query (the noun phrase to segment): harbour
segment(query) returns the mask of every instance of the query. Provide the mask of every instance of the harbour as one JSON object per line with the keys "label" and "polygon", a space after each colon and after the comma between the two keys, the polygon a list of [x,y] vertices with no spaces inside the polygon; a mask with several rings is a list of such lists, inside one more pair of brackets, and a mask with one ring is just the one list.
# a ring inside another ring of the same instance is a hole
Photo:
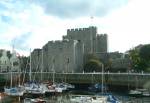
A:
{"label": "harbour", "polygon": [[[38,81],[34,81],[26,82],[30,79],[28,73],[26,74],[24,79],[22,78],[16,78],[19,77],[20,73],[16,72],[12,72],[12,76],[13,78],[12,82],[12,86],[16,86],[20,80],[20,85],[30,84],[32,86],[37,89],[33,90],[28,90],[24,95],[18,96],[11,96],[5,95],[8,93],[4,93],[4,86],[9,86],[11,82],[10,81],[10,77],[9,73],[1,73],[1,77],[5,77],[5,81],[1,81],[1,85],[2,85],[3,82],[3,86],[1,86],[1,94],[2,95],[1,100],[2,103],[31,103],[36,101],[40,101],[42,103],[75,103],[71,101],[72,97],[73,96],[77,96],[80,101],[85,100],[88,98],[91,98],[99,96],[102,98],[102,96],[106,95],[110,95],[115,96],[115,98],[121,102],[118,103],[148,103],[150,102],[149,95],[143,97],[140,91],[140,95],[138,94],[129,95],[129,91],[132,90],[136,89],[137,84],[136,81],[134,85],[130,85],[131,80],[127,79],[129,81],[123,81],[128,84],[125,85],[114,82],[116,81],[120,82],[119,81],[122,75],[127,75],[131,78],[136,76],[140,76],[138,77],[139,79],[141,75],[144,80],[143,75],[149,76],[148,74],[140,73],[112,73],[108,72],[100,73],[53,73],[44,73],[42,74],[37,72],[35,73],[30,73],[34,75],[36,74],[37,76],[34,76],[34,79],[32,77],[31,80],[37,80]],[[75,86],[74,87],[74,88],[63,91],[63,88],[59,89],[58,88],[59,92],[54,89],[53,90],[53,85],[59,84],[59,86],[69,85],[69,83]],[[45,90],[41,89],[43,91],[41,92],[37,92],[38,89],[40,85],[43,89],[44,83],[48,85],[45,87],[50,86],[50,94],[47,95]],[[120,76],[119,80],[117,79],[119,78],[113,79],[112,83],[109,83],[108,76],[112,76],[112,74],[117,76]],[[38,75],[42,75],[42,81],[41,79]],[[137,88],[142,88],[139,84]],[[48,81],[49,80],[52,82],[48,83]],[[91,85],[92,89],[89,89]],[[92,78],[87,78],[87,77],[91,77]],[[39,86],[36,87],[36,85],[39,85]],[[135,80],[134,78],[133,81]],[[140,89],[143,90],[145,89]],[[112,103],[114,102],[109,102]]]}
{"label": "harbour", "polygon": [[[150,46],[149,41],[145,43],[140,40],[145,40],[148,38],[136,40],[140,32],[144,38],[144,32],[146,35],[148,31],[142,28],[143,24],[138,17],[142,18],[141,21],[145,20],[141,16],[146,17],[143,13],[142,16],[137,15],[133,18],[124,15],[120,22],[119,20],[122,15],[122,11],[129,7],[131,10],[135,6],[131,4],[137,0],[130,2],[125,0],[127,3],[112,1],[115,3],[109,3],[104,0],[96,1],[74,1],[69,2],[64,0],[55,2],[52,0],[45,1],[37,0],[36,1],[14,0],[0,1],[0,12],[1,10],[0,19],[2,23],[2,29],[0,29],[0,97],[0,103],[150,103]],[[128,19],[134,21],[133,23],[139,23],[138,28]],[[130,15],[136,13],[135,10],[131,11]],[[127,34],[134,34],[133,39]],[[131,22],[124,23],[124,19],[126,19]],[[121,41],[125,39],[124,43],[121,44]],[[128,15],[129,10],[128,8],[126,14]],[[119,12],[114,10],[116,9],[120,10]],[[133,20],[137,17],[137,21]],[[139,6],[141,9],[141,2]]]}
{"label": "harbour", "polygon": [[[70,97],[73,95],[80,96],[78,95],[82,96],[81,95],[83,96],[86,95],[90,96],[89,95],[94,97],[95,95],[96,94],[92,94],[92,95],[87,92],[88,91],[76,90],[77,93],[72,93],[72,92],[76,92],[75,91],[71,91],[71,92],[70,94],[70,92],[57,95],[45,96],[39,97],[42,98],[47,101],[45,103],[74,103],[70,101]],[[130,97],[125,94],[116,93],[112,93],[122,102],[120,103],[148,103],[150,102],[150,98],[148,97]],[[0,103],[31,103],[33,102],[25,102],[24,99],[25,98],[21,98],[19,102],[19,97],[15,97],[3,96],[2,98],[2,93],[1,91]],[[27,98],[31,98],[33,99],[38,97],[30,96],[25,97]],[[39,103],[43,103],[45,102],[37,102]]]}

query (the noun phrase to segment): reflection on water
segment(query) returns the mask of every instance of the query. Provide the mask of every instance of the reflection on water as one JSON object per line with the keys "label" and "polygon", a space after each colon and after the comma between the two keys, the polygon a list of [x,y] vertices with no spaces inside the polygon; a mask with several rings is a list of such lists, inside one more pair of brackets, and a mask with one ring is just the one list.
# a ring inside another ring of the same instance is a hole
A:
{"label": "reflection on water", "polygon": [[[48,96],[43,96],[43,99],[46,100],[46,103],[70,103],[69,99],[69,95],[67,94],[62,94],[62,95]],[[2,97],[4,98],[0,100],[0,103],[24,103],[24,98],[20,98],[20,102],[19,100],[19,97],[12,97],[4,96],[6,97]]]}
{"label": "reflection on water", "polygon": [[[72,91],[70,92],[61,94],[48,96],[42,96],[44,100],[45,99],[47,102],[45,103],[71,103],[69,98],[70,98],[72,94],[75,94],[80,95],[78,94],[84,95],[82,94],[87,95],[87,94],[90,95],[95,95],[94,93],[90,93],[85,91]],[[113,93],[118,99],[122,101],[122,103],[150,103],[150,99],[149,97],[147,98],[141,98],[129,97],[125,95],[114,93]],[[0,93],[0,103],[24,103],[23,101],[24,99],[22,98],[21,97],[19,102],[19,97],[10,97],[6,96],[2,93]],[[33,98],[33,96],[25,96],[28,98]]]}

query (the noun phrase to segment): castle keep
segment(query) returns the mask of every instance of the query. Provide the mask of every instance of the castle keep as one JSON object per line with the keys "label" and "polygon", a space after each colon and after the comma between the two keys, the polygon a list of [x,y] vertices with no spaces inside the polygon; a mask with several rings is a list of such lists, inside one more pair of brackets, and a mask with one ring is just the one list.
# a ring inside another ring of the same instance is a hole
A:
{"label": "castle keep", "polygon": [[83,70],[84,60],[84,56],[85,56],[90,53],[107,53],[107,34],[98,34],[97,32],[97,28],[92,26],[88,27],[90,28],[86,28],[68,29],[67,31],[67,35],[63,36],[63,40],[61,41],[50,41],[41,48],[43,49],[34,49],[32,53],[31,52],[32,63],[31,68],[32,66],[32,71],[43,71],[54,72],[52,71],[59,72],[82,72]]}

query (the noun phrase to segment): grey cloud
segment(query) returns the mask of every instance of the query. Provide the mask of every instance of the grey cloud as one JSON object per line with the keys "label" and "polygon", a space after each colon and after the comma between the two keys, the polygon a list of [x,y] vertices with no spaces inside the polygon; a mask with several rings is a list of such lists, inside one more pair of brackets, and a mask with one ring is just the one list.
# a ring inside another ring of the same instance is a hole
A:
{"label": "grey cloud", "polygon": [[[44,10],[46,14],[48,14],[56,16],[62,18],[74,18],[82,16],[103,16],[110,12],[110,11],[114,9],[122,6],[127,4],[128,2],[128,0],[9,0],[2,3],[0,1],[0,9],[6,9],[6,8],[12,11],[18,13],[16,12],[21,12],[25,9],[29,9],[32,4],[41,6]],[[6,7],[3,5],[5,4],[9,5]]]}
{"label": "grey cloud", "polygon": [[61,18],[69,18],[83,16],[91,16],[89,15],[98,16],[103,16],[110,12],[112,10],[116,8],[124,5],[127,4],[128,0],[44,0],[46,1],[40,0],[33,0],[32,3],[35,3],[43,7],[45,11],[47,14],[51,14],[57,16]]}

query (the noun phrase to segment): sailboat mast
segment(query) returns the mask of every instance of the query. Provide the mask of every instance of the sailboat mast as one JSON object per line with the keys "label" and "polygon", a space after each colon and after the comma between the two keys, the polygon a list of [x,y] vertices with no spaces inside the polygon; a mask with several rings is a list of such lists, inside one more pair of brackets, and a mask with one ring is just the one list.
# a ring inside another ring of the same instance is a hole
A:
{"label": "sailboat mast", "polygon": [[53,57],[53,63],[52,67],[53,73],[53,84],[55,81],[55,75],[54,72],[55,74],[54,67],[54,63],[55,61]]}
{"label": "sailboat mast", "polygon": [[[11,71],[10,69],[11,73],[11,79],[10,86],[12,89],[12,75],[13,63],[13,59],[11,65]],[[12,56],[14,52],[14,45],[12,45]]]}
{"label": "sailboat mast", "polygon": [[101,91],[103,95],[103,78],[104,80],[103,75],[104,69],[104,65],[102,63],[102,84]]}
{"label": "sailboat mast", "polygon": [[41,74],[41,82],[43,78],[42,76],[43,68],[44,70],[43,63],[43,48],[42,51],[42,63]]}
{"label": "sailboat mast", "polygon": [[12,60],[11,71],[10,69],[11,73],[11,81],[10,86],[12,89],[12,70],[13,66],[13,62]]}
{"label": "sailboat mast", "polygon": [[29,78],[31,82],[31,49],[30,50],[30,70],[29,74],[30,72],[29,76],[30,78]]}
{"label": "sailboat mast", "polygon": [[18,84],[20,87],[20,75],[21,71],[19,69],[18,73],[19,71],[19,79]]}

